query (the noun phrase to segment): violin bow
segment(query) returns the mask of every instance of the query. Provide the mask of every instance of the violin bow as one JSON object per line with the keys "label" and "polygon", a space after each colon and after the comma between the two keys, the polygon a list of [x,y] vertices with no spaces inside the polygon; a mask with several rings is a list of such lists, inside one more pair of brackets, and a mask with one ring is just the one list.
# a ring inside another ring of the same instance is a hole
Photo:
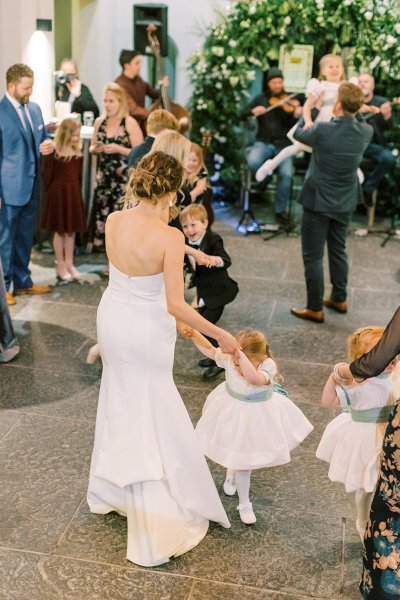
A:
{"label": "violin bow", "polygon": [[286,103],[291,99],[295,97],[295,96],[299,94],[299,92],[295,92],[287,96],[281,100],[277,102],[271,106],[267,107],[266,110],[265,114],[270,111]]}

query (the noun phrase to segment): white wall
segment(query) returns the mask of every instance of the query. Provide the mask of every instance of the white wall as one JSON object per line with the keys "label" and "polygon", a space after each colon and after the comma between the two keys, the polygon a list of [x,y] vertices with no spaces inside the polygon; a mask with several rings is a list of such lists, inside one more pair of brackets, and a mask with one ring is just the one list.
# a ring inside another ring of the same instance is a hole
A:
{"label": "white wall", "polygon": [[52,95],[53,83],[52,74],[54,70],[54,45],[53,32],[36,32],[36,18],[54,20],[53,0],[0,0],[0,91],[1,97],[5,90],[5,74],[8,67],[15,63],[26,63],[33,69],[35,77],[34,89],[31,99],[40,105],[46,122],[53,115],[53,99]]}
{"label": "white wall", "polygon": [[[156,4],[163,3],[168,6],[168,34],[178,47],[175,100],[184,105],[191,94],[189,79],[187,71],[187,60],[195,48],[202,46],[209,25],[214,23],[216,19],[215,8],[222,10],[230,1],[228,0],[151,0],[136,2],[129,0],[74,0],[73,11],[73,55],[77,60],[82,81],[88,85],[100,106],[102,95],[102,87],[106,82],[114,80],[119,74],[121,69],[118,63],[118,56],[122,48],[133,49],[133,3]],[[145,58],[142,74],[146,78],[146,60]]]}

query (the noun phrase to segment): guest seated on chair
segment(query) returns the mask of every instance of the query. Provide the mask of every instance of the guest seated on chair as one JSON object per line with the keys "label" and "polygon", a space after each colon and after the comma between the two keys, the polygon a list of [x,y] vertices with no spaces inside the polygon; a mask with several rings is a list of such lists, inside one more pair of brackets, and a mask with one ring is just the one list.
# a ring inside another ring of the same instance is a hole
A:
{"label": "guest seated on chair", "polygon": [[358,81],[364,97],[364,103],[373,109],[370,114],[364,113],[366,120],[372,125],[374,132],[372,140],[364,154],[364,158],[372,160],[374,164],[371,171],[365,173],[365,179],[363,185],[364,203],[368,206],[372,206],[372,193],[377,190],[383,177],[393,169],[395,165],[395,158],[391,152],[387,147],[387,143],[384,132],[393,128],[391,104],[388,98],[374,94],[375,80],[369,73],[363,73],[358,76]]}
{"label": "guest seated on chair", "polygon": [[[274,102],[285,95],[283,74],[277,67],[271,67],[266,75],[266,88],[264,92],[252,100],[240,113],[240,118],[256,116],[258,125],[257,140],[248,152],[247,161],[253,175],[266,160],[274,157],[285,147],[292,143],[287,137],[287,134],[301,115],[302,106],[295,107],[291,112],[287,112],[285,105],[279,106],[271,110]],[[277,189],[275,203],[275,212],[278,223],[286,225],[288,221],[287,211],[291,190],[293,171],[293,157],[289,157],[279,165]]]}

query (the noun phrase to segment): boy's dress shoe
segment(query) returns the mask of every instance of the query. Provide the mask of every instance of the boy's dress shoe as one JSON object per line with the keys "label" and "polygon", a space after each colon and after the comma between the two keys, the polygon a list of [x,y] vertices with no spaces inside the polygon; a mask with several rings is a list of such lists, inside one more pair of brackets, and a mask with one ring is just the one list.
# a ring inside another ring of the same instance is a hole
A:
{"label": "boy's dress shoe", "polygon": [[33,295],[49,293],[50,292],[50,288],[48,286],[44,286],[35,284],[32,284],[32,286],[28,288],[26,288],[18,289],[14,290],[14,295]]}
{"label": "boy's dress shoe", "polygon": [[204,373],[203,374],[203,379],[212,379],[216,377],[221,373],[224,372],[224,369],[215,365],[208,367]]}
{"label": "boy's dress shoe", "polygon": [[11,306],[16,304],[16,301],[14,297],[11,293],[7,292],[6,293],[6,300],[8,305]]}
{"label": "boy's dress shoe", "polygon": [[213,359],[209,358],[203,358],[205,359],[201,359],[198,363],[199,366],[204,368],[207,367],[211,367],[211,366],[215,365],[215,361]]}
{"label": "boy's dress shoe", "polygon": [[308,320],[315,322],[320,323],[324,322],[324,311],[315,311],[305,308],[301,308],[295,307],[291,309],[291,314],[296,317],[301,319]]}
{"label": "boy's dress shoe", "polygon": [[326,298],[322,301],[324,306],[334,310],[337,312],[342,314],[347,313],[347,309],[348,309],[346,301],[334,301],[334,300],[330,298]]}

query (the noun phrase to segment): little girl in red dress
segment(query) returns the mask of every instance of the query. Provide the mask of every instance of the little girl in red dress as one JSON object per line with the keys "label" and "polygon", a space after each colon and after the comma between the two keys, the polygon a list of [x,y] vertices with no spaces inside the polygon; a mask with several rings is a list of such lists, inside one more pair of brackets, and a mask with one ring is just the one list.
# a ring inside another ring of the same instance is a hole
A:
{"label": "little girl in red dress", "polygon": [[57,279],[64,283],[80,279],[81,275],[73,263],[75,240],[76,233],[86,231],[86,219],[82,197],[82,165],[83,161],[80,138],[80,124],[72,119],[65,119],[57,129],[55,137],[55,153],[43,157],[43,179],[45,194],[45,201],[41,224],[41,228],[54,232],[53,243],[54,248]]}

